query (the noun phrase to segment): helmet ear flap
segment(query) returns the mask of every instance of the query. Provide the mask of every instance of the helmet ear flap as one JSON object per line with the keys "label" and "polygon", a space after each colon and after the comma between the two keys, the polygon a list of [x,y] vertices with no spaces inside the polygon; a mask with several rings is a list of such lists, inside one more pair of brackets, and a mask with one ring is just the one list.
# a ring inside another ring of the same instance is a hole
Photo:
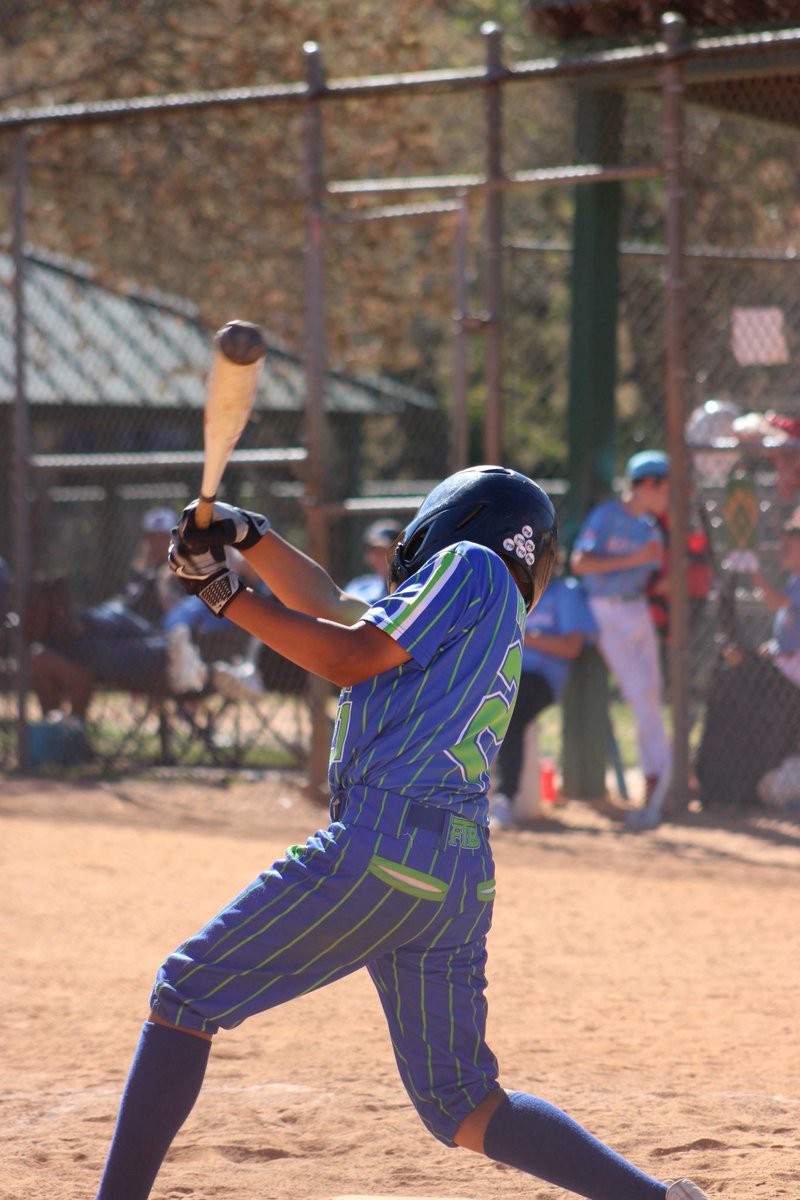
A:
{"label": "helmet ear flap", "polygon": [[391,589],[395,589],[408,578],[409,572],[404,560],[404,546],[401,540],[395,546],[388,563],[387,577],[387,581]]}
{"label": "helmet ear flap", "polygon": [[408,541],[404,541],[405,531],[400,535],[389,560],[388,569],[388,581],[390,585],[398,586],[406,580],[416,567],[410,566],[415,562],[428,533],[429,525],[425,524],[413,532],[411,537]]}
{"label": "helmet ear flap", "polygon": [[428,533],[428,526],[424,525],[417,529],[409,540],[403,547],[403,556],[408,561],[414,561],[421,549]]}
{"label": "helmet ear flap", "polygon": [[534,589],[532,576],[530,571],[522,562],[511,555],[504,553],[500,555],[508,568],[522,596],[526,611],[530,612],[534,602]]}
{"label": "helmet ear flap", "polygon": [[538,568],[534,573],[533,582],[533,605],[537,603],[548,586],[553,574],[557,557],[557,538],[554,534],[540,557]]}

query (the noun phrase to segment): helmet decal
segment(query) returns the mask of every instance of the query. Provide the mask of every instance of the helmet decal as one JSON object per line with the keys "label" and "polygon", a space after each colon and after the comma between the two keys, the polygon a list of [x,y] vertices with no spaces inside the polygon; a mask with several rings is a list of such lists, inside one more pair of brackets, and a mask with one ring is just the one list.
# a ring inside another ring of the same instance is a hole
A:
{"label": "helmet decal", "polygon": [[503,548],[507,551],[515,554],[529,566],[533,566],[536,560],[535,554],[536,548],[533,540],[533,529],[528,525],[524,525],[519,533],[507,538],[503,542]]}

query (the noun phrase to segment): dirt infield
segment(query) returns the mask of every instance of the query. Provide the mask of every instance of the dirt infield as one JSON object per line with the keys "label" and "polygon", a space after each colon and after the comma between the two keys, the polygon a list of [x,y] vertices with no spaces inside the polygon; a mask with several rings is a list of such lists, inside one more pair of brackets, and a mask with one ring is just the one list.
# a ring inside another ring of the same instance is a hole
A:
{"label": "dirt infield", "polygon": [[[735,1200],[800,1198],[800,823],[757,817],[721,820],[697,817],[634,836],[588,805],[570,801],[540,829],[496,836],[498,899],[490,948],[490,1042],[501,1060],[504,1084],[536,1092],[559,1104],[654,1175],[694,1177],[712,1196]],[[238,784],[163,779],[77,786],[0,779],[3,924],[0,1200],[91,1200],[154,973],[160,959],[292,842],[303,840],[325,817],[288,777]],[[399,1084],[377,999],[362,973],[218,1037],[200,1100],[170,1154],[153,1194],[156,1200],[321,1200],[358,1193],[554,1200],[566,1194],[463,1151],[449,1151],[424,1133]]]}

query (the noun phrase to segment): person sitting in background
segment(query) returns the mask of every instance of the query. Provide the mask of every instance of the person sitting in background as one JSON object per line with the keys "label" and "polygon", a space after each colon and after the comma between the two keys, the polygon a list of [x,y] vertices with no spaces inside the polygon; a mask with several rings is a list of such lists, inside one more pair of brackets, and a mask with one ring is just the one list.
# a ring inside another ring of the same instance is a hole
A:
{"label": "person sitting in background", "polygon": [[151,695],[199,693],[205,686],[209,674],[185,626],[183,636],[172,638],[114,600],[94,606],[76,606],[67,578],[35,578],[29,589],[24,617],[24,635],[29,646],[32,681],[43,715],[58,709],[83,722],[93,695],[98,686]]}
{"label": "person sitting in background", "polygon": [[346,584],[344,589],[347,593],[372,604],[387,594],[387,564],[389,554],[401,532],[401,526],[392,520],[379,519],[370,524],[363,537],[363,556],[365,565],[369,568],[367,573],[355,577]]}
{"label": "person sitting in background", "polygon": [[[178,524],[178,514],[170,507],[163,506],[150,509],[144,514],[141,525],[142,541],[132,572],[115,602],[118,607],[145,620],[155,629],[163,629],[175,647],[173,654],[178,662],[192,658],[192,648],[187,643],[196,645],[203,660],[210,669],[214,688],[231,700],[253,700],[264,694],[265,689],[257,665],[252,660],[255,650],[252,639],[246,639],[230,621],[216,621],[196,597],[186,595],[176,582],[166,560],[172,531]],[[232,551],[236,567],[253,586],[260,582],[248,575],[248,568],[242,556]],[[196,674],[190,667],[184,680],[190,685]]]}
{"label": "person sitting in background", "polygon": [[166,562],[172,529],[177,525],[178,515],[171,507],[156,507],[145,512],[141,524],[141,545],[133,564],[131,574],[124,584],[120,599],[128,611],[135,613],[154,626],[159,626],[175,604],[185,599],[184,593],[176,584]]}
{"label": "person sitting in background", "polygon": [[754,581],[763,593],[766,604],[775,615],[773,630],[773,640],[764,647],[765,654],[771,655],[777,669],[796,686],[800,689],[800,506],[784,524],[780,552],[780,564],[789,574],[783,588],[779,590],[772,587],[759,568],[754,574]]}
{"label": "person sitting in background", "polygon": [[[262,646],[256,639],[247,636],[236,626],[224,617],[218,621],[197,596],[183,594],[164,616],[162,626],[169,638],[181,637],[181,627],[189,630],[204,662],[210,665],[213,687],[227,698],[236,701],[251,701],[257,699],[266,692],[262,671]],[[231,565],[247,583],[262,595],[267,595],[266,590],[240,553],[229,547],[228,554]]]}
{"label": "person sitting in background", "polygon": [[581,584],[574,578],[559,576],[552,579],[537,606],[528,616],[525,629],[522,670],[516,704],[505,737],[494,764],[491,822],[493,828],[504,828],[512,824],[526,806],[518,799],[527,731],[542,711],[560,698],[567,681],[571,664],[585,645],[596,633],[596,625]]}
{"label": "person sitting in background", "polygon": [[709,691],[702,737],[694,767],[704,805],[747,806],[759,803],[758,785],[767,773],[778,767],[787,757],[800,751],[800,507],[783,525],[779,563],[789,574],[783,589],[773,587],[758,567],[753,577],[769,608],[775,613],[772,640],[753,653],[732,645],[726,647]]}
{"label": "person sitting in background", "polygon": [[663,682],[659,644],[645,593],[651,574],[664,563],[664,536],[656,518],[667,510],[670,463],[666,454],[656,450],[644,450],[632,456],[626,466],[626,489],[621,499],[610,499],[593,508],[578,535],[572,557],[572,571],[583,580],[598,630],[598,648],[610,671],[616,676],[624,699],[633,709],[636,726],[639,757],[645,781],[644,808],[639,815],[628,814],[631,826],[658,824],[670,784],[671,752],[662,711]]}

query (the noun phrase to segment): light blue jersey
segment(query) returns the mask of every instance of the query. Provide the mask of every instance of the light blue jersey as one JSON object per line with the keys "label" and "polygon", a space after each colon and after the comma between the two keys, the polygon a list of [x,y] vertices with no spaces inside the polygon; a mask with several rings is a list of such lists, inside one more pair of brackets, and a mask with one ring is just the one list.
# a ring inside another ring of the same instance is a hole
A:
{"label": "light blue jersey", "polygon": [[334,795],[367,789],[378,803],[427,802],[486,825],[489,769],[507,727],[516,697],[522,658],[522,633],[525,613],[521,595],[507,567],[494,551],[463,541],[432,557],[417,573],[367,612],[365,618],[392,637],[412,656],[410,661],[341,692],[330,763],[329,781]]}
{"label": "light blue jersey", "polygon": [[[656,540],[664,541],[663,533],[655,518],[648,514],[637,516],[629,513],[621,502],[615,499],[600,503],[591,511],[576,540],[574,549],[600,556],[619,557],[631,554],[649,542]],[[655,569],[653,563],[641,566],[585,575],[582,580],[589,597],[620,598],[632,599],[643,595],[649,578]]]}
{"label": "light blue jersey", "polygon": [[351,595],[355,596],[371,606],[385,596],[388,592],[386,577],[375,573],[366,573],[352,579],[344,586],[344,591]]}
{"label": "light blue jersey", "polygon": [[773,628],[773,635],[777,643],[780,654],[791,655],[800,653],[800,575],[791,575],[788,580],[783,590],[788,600],[788,605],[780,609],[775,616]]}
{"label": "light blue jersey", "polygon": [[[569,577],[552,579],[539,602],[527,618],[526,633],[537,633],[549,636],[558,636],[578,632],[589,642],[596,634],[597,627],[581,583],[576,579]],[[554,700],[559,698],[564,689],[573,661],[526,646],[523,653],[523,671],[536,673],[545,678],[550,686]]]}

